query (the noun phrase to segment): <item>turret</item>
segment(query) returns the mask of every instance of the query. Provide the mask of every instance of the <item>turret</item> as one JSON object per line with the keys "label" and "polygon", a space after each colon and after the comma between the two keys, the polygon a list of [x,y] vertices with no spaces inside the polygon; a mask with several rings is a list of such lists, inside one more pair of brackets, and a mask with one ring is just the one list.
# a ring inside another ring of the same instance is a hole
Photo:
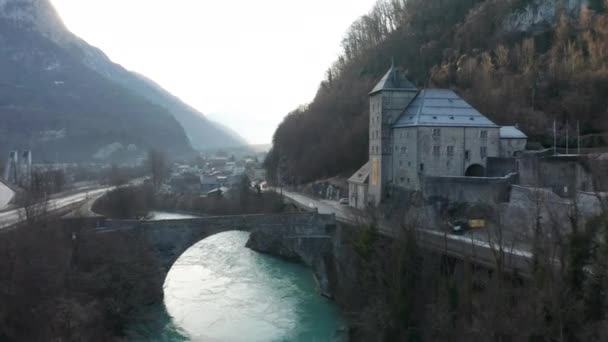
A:
{"label": "turret", "polygon": [[393,65],[370,93],[369,152],[371,167],[369,190],[369,201],[376,205],[386,196],[393,181],[392,169],[392,125],[417,94],[418,90],[407,78],[403,70]]}

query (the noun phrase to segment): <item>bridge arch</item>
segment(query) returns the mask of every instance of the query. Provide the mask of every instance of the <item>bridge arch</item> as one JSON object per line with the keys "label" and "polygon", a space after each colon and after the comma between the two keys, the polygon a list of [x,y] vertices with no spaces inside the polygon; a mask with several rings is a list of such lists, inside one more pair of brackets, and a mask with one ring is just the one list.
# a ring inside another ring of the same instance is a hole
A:
{"label": "bridge arch", "polygon": [[298,212],[292,213],[249,215],[208,217],[190,219],[142,222],[138,221],[108,221],[109,231],[127,231],[137,235],[139,239],[146,241],[158,258],[161,271],[163,284],[170,269],[183,253],[199,242],[213,235],[220,233],[232,231],[244,231],[249,232],[262,231],[271,235],[282,236],[288,235],[298,237],[315,236],[327,231],[329,226],[335,227],[335,215],[326,215],[313,212]]}

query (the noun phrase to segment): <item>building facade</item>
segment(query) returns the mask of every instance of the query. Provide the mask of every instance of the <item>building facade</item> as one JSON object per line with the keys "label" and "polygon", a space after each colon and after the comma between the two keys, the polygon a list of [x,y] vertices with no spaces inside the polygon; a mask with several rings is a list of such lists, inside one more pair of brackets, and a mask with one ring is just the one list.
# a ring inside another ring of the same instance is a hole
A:
{"label": "building facade", "polygon": [[[524,134],[515,127],[501,128],[479,112],[453,91],[448,89],[416,89],[400,69],[392,67],[370,93],[369,150],[369,162],[349,180],[349,200],[352,206],[360,208],[370,203],[377,205],[390,193],[392,187],[397,187],[417,191],[423,191],[424,177],[486,177],[487,158],[507,155],[512,156],[524,149],[527,139]],[[366,194],[361,188],[367,184]],[[501,148],[509,150],[501,152]]]}

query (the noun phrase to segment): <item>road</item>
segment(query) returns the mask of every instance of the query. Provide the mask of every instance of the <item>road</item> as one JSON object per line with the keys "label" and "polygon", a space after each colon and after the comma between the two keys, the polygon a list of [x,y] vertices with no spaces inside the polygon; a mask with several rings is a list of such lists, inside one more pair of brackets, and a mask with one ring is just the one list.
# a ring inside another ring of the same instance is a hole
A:
{"label": "road", "polygon": [[[55,198],[48,201],[48,211],[52,213],[66,208],[73,205],[82,204],[92,197],[100,196],[107,191],[113,189],[110,187],[100,189],[85,191],[59,198]],[[24,210],[23,208],[0,213],[0,230],[14,226],[24,219]]]}
{"label": "road", "polygon": [[14,192],[7,186],[0,181],[0,209],[1,209],[7,206],[14,196]]}
{"label": "road", "polygon": [[[420,227],[416,231],[419,242],[425,247],[451,256],[463,260],[467,260],[486,267],[495,268],[499,257],[504,261],[504,270],[509,271],[516,271],[523,275],[527,275],[532,261],[532,254],[529,247],[514,238],[503,239],[502,248],[496,243],[491,234],[486,231],[471,232],[464,235],[455,235],[447,232]],[[337,220],[349,224],[356,224],[365,222],[365,214],[349,206],[341,205],[336,201],[317,200],[300,193],[282,190],[282,195],[301,207],[308,209],[317,209],[320,214],[335,214]],[[399,232],[387,224],[379,223],[380,234],[395,238]],[[277,188],[272,191],[281,192]]]}

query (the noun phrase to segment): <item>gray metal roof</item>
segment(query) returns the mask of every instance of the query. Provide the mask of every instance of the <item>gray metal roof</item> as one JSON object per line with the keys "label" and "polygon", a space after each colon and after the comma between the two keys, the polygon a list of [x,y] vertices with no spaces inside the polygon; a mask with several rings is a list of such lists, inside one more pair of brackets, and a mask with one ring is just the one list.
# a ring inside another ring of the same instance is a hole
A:
{"label": "gray metal roof", "polygon": [[527,137],[523,132],[516,127],[514,126],[504,126],[500,128],[500,138],[507,139],[526,139]]}
{"label": "gray metal roof", "polygon": [[368,162],[349,179],[348,182],[353,183],[361,184],[365,184],[367,181],[369,177],[371,170],[371,162]]}
{"label": "gray metal roof", "polygon": [[399,69],[392,66],[390,69],[383,77],[373,89],[370,93],[371,94],[384,90],[416,89],[415,85],[407,79],[404,71]]}
{"label": "gray metal roof", "polygon": [[499,127],[479,112],[453,91],[448,89],[424,89],[418,93],[416,97],[403,112],[400,117],[392,127],[433,126],[475,127]]}

